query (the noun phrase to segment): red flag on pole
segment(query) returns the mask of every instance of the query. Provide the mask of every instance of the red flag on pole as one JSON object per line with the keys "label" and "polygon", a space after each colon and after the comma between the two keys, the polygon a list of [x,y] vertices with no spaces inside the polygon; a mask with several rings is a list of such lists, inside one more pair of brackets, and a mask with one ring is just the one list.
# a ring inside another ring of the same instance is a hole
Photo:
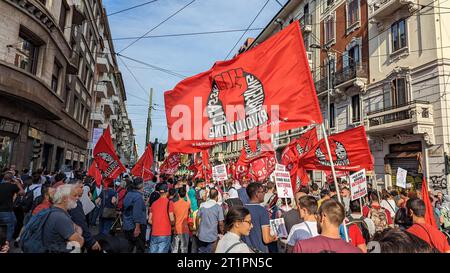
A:
{"label": "red flag on pole", "polygon": [[430,201],[429,193],[427,183],[425,176],[423,176],[422,189],[422,197],[425,204],[426,209],[425,214],[425,220],[427,224],[434,226],[432,227],[438,228],[435,221],[434,216],[433,207]]}
{"label": "red flag on pole", "polygon": [[162,174],[166,174],[171,175],[175,174],[178,169],[179,165],[181,161],[181,157],[179,153],[170,153],[163,163],[160,168],[160,173]]}
{"label": "red flag on pole", "polygon": [[94,149],[94,159],[98,168],[102,174],[103,178],[116,179],[121,173],[126,172],[126,169],[120,161],[116,153],[113,145],[111,136],[109,126],[108,127],[98,141]]}
{"label": "red flag on pole", "polygon": [[[358,171],[364,168],[367,170],[373,170],[373,163],[370,149],[367,141],[367,137],[363,125],[355,128],[332,135],[328,136],[329,143],[335,170],[348,171]],[[331,170],[330,163],[325,143],[325,139],[321,139],[312,149],[301,158],[299,164],[304,168],[308,170]]]}
{"label": "red flag on pole", "polygon": [[154,175],[151,170],[151,168],[153,164],[153,153],[152,149],[151,144],[148,144],[146,149],[143,155],[142,156],[136,164],[131,171],[131,172],[134,176],[138,176],[143,178],[144,181],[148,181],[152,179]]}
{"label": "red flag on pole", "polygon": [[93,177],[95,181],[97,186],[98,186],[99,188],[102,183],[102,176],[98,168],[96,163],[94,159],[88,171],[87,175]]}
{"label": "red flag on pole", "polygon": [[[217,62],[210,70],[184,80],[175,86],[173,90],[164,92],[167,123],[169,132],[168,137],[168,147],[170,152],[179,152],[190,153],[197,152],[220,142],[237,140],[249,135],[250,131],[257,128],[265,130],[269,133],[275,133],[312,124],[318,124],[322,122],[322,118],[314,86],[298,21],[296,21],[254,48],[239,55],[232,60]],[[203,116],[206,111],[207,115]]]}

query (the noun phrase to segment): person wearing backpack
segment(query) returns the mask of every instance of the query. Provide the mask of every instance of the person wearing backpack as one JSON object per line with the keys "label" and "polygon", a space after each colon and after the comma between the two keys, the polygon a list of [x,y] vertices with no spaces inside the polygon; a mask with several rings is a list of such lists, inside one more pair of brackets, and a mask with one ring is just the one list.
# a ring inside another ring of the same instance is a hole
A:
{"label": "person wearing backpack", "polygon": [[14,175],[9,172],[4,175],[2,184],[0,182],[0,225],[7,225],[6,237],[7,235],[7,240],[10,244],[13,240],[13,236],[14,230],[16,223],[16,217],[13,210],[14,205],[13,199],[15,195],[23,196],[25,193],[19,179],[14,179]]}
{"label": "person wearing backpack", "polygon": [[349,243],[358,248],[364,253],[368,252],[367,251],[367,244],[371,239],[375,232],[375,225],[371,219],[364,218],[361,214],[360,200],[355,200],[350,202],[349,206],[350,210],[350,214],[347,218],[346,225],[347,229],[348,229]]}
{"label": "person wearing backpack", "polygon": [[393,221],[389,211],[381,206],[379,202],[378,194],[375,191],[371,192],[370,197],[371,202],[368,206],[364,206],[363,209],[363,216],[372,220],[375,226],[375,232],[382,231],[387,228],[390,227],[394,227],[393,225]]}
{"label": "person wearing backpack", "polygon": [[82,235],[82,229],[74,223],[68,213],[68,210],[73,209],[77,206],[77,197],[74,190],[74,185],[67,184],[59,187],[54,194],[53,201],[54,205],[50,208],[44,210],[32,217],[24,229],[19,242],[20,247],[24,253],[59,253],[70,252],[80,250],[84,243]]}

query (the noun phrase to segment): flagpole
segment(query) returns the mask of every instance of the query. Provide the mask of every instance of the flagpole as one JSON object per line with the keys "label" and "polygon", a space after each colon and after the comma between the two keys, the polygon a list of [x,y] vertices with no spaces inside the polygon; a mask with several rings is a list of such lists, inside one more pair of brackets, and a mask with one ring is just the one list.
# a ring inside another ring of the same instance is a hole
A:
{"label": "flagpole", "polygon": [[[326,146],[332,172],[334,182],[336,191],[338,197],[338,201],[342,204],[343,204],[342,198],[341,197],[339,188],[335,171],[334,164],[330,148],[328,140],[328,137],[325,128],[324,123],[321,124],[321,125],[324,136],[324,138]],[[348,235],[345,222],[345,218],[343,224],[344,227],[344,231],[346,242],[349,242]]]}

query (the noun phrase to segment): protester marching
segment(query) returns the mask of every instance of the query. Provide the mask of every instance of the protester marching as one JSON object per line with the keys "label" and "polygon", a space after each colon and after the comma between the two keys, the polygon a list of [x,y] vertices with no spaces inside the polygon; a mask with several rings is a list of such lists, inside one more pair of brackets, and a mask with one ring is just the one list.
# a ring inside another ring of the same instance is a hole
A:
{"label": "protester marching", "polygon": [[[186,79],[164,94],[169,133],[168,154],[156,169],[152,146],[148,144],[144,153],[130,171],[123,165],[114,148],[109,127],[105,130],[93,150],[93,160],[87,172],[79,170],[69,178],[62,172],[47,175],[43,169],[32,172],[30,177],[19,177],[13,169],[6,169],[1,173],[0,194],[0,253],[16,252],[31,253],[69,253],[92,252],[133,253],[362,253],[425,252],[450,253],[450,200],[448,194],[430,192],[425,175],[420,190],[397,187],[390,189],[382,188],[383,182],[374,177],[374,161],[363,125],[327,136],[306,57],[298,23],[296,21],[252,50],[239,55],[231,61],[218,62],[208,71]],[[235,160],[210,161],[209,151],[215,145],[238,140],[244,143],[240,156]],[[300,137],[291,141],[280,155],[272,146],[271,135],[297,128],[303,129]],[[188,118],[182,127],[191,128],[180,137],[178,118],[169,114],[180,110],[180,105],[188,109],[200,108],[201,117]],[[189,166],[183,166],[188,172],[182,173],[181,155],[191,155]],[[230,117],[223,106],[242,106]],[[310,171],[322,171],[324,180],[312,179]],[[197,128],[197,123],[206,124],[206,130]],[[198,97],[205,104],[195,104]],[[271,107],[277,105],[277,114]]]}

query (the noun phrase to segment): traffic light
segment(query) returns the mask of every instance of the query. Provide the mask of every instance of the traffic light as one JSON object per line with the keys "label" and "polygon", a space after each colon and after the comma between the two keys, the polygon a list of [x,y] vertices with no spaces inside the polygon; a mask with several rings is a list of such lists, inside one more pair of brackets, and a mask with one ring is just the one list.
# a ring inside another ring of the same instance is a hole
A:
{"label": "traffic light", "polygon": [[33,148],[32,153],[33,151],[32,159],[34,160],[40,158],[42,149],[42,143],[41,145],[40,140],[34,140],[33,143]]}
{"label": "traffic light", "polygon": [[161,144],[159,145],[158,154],[158,161],[164,161],[165,154],[165,150],[167,146],[167,144]]}

